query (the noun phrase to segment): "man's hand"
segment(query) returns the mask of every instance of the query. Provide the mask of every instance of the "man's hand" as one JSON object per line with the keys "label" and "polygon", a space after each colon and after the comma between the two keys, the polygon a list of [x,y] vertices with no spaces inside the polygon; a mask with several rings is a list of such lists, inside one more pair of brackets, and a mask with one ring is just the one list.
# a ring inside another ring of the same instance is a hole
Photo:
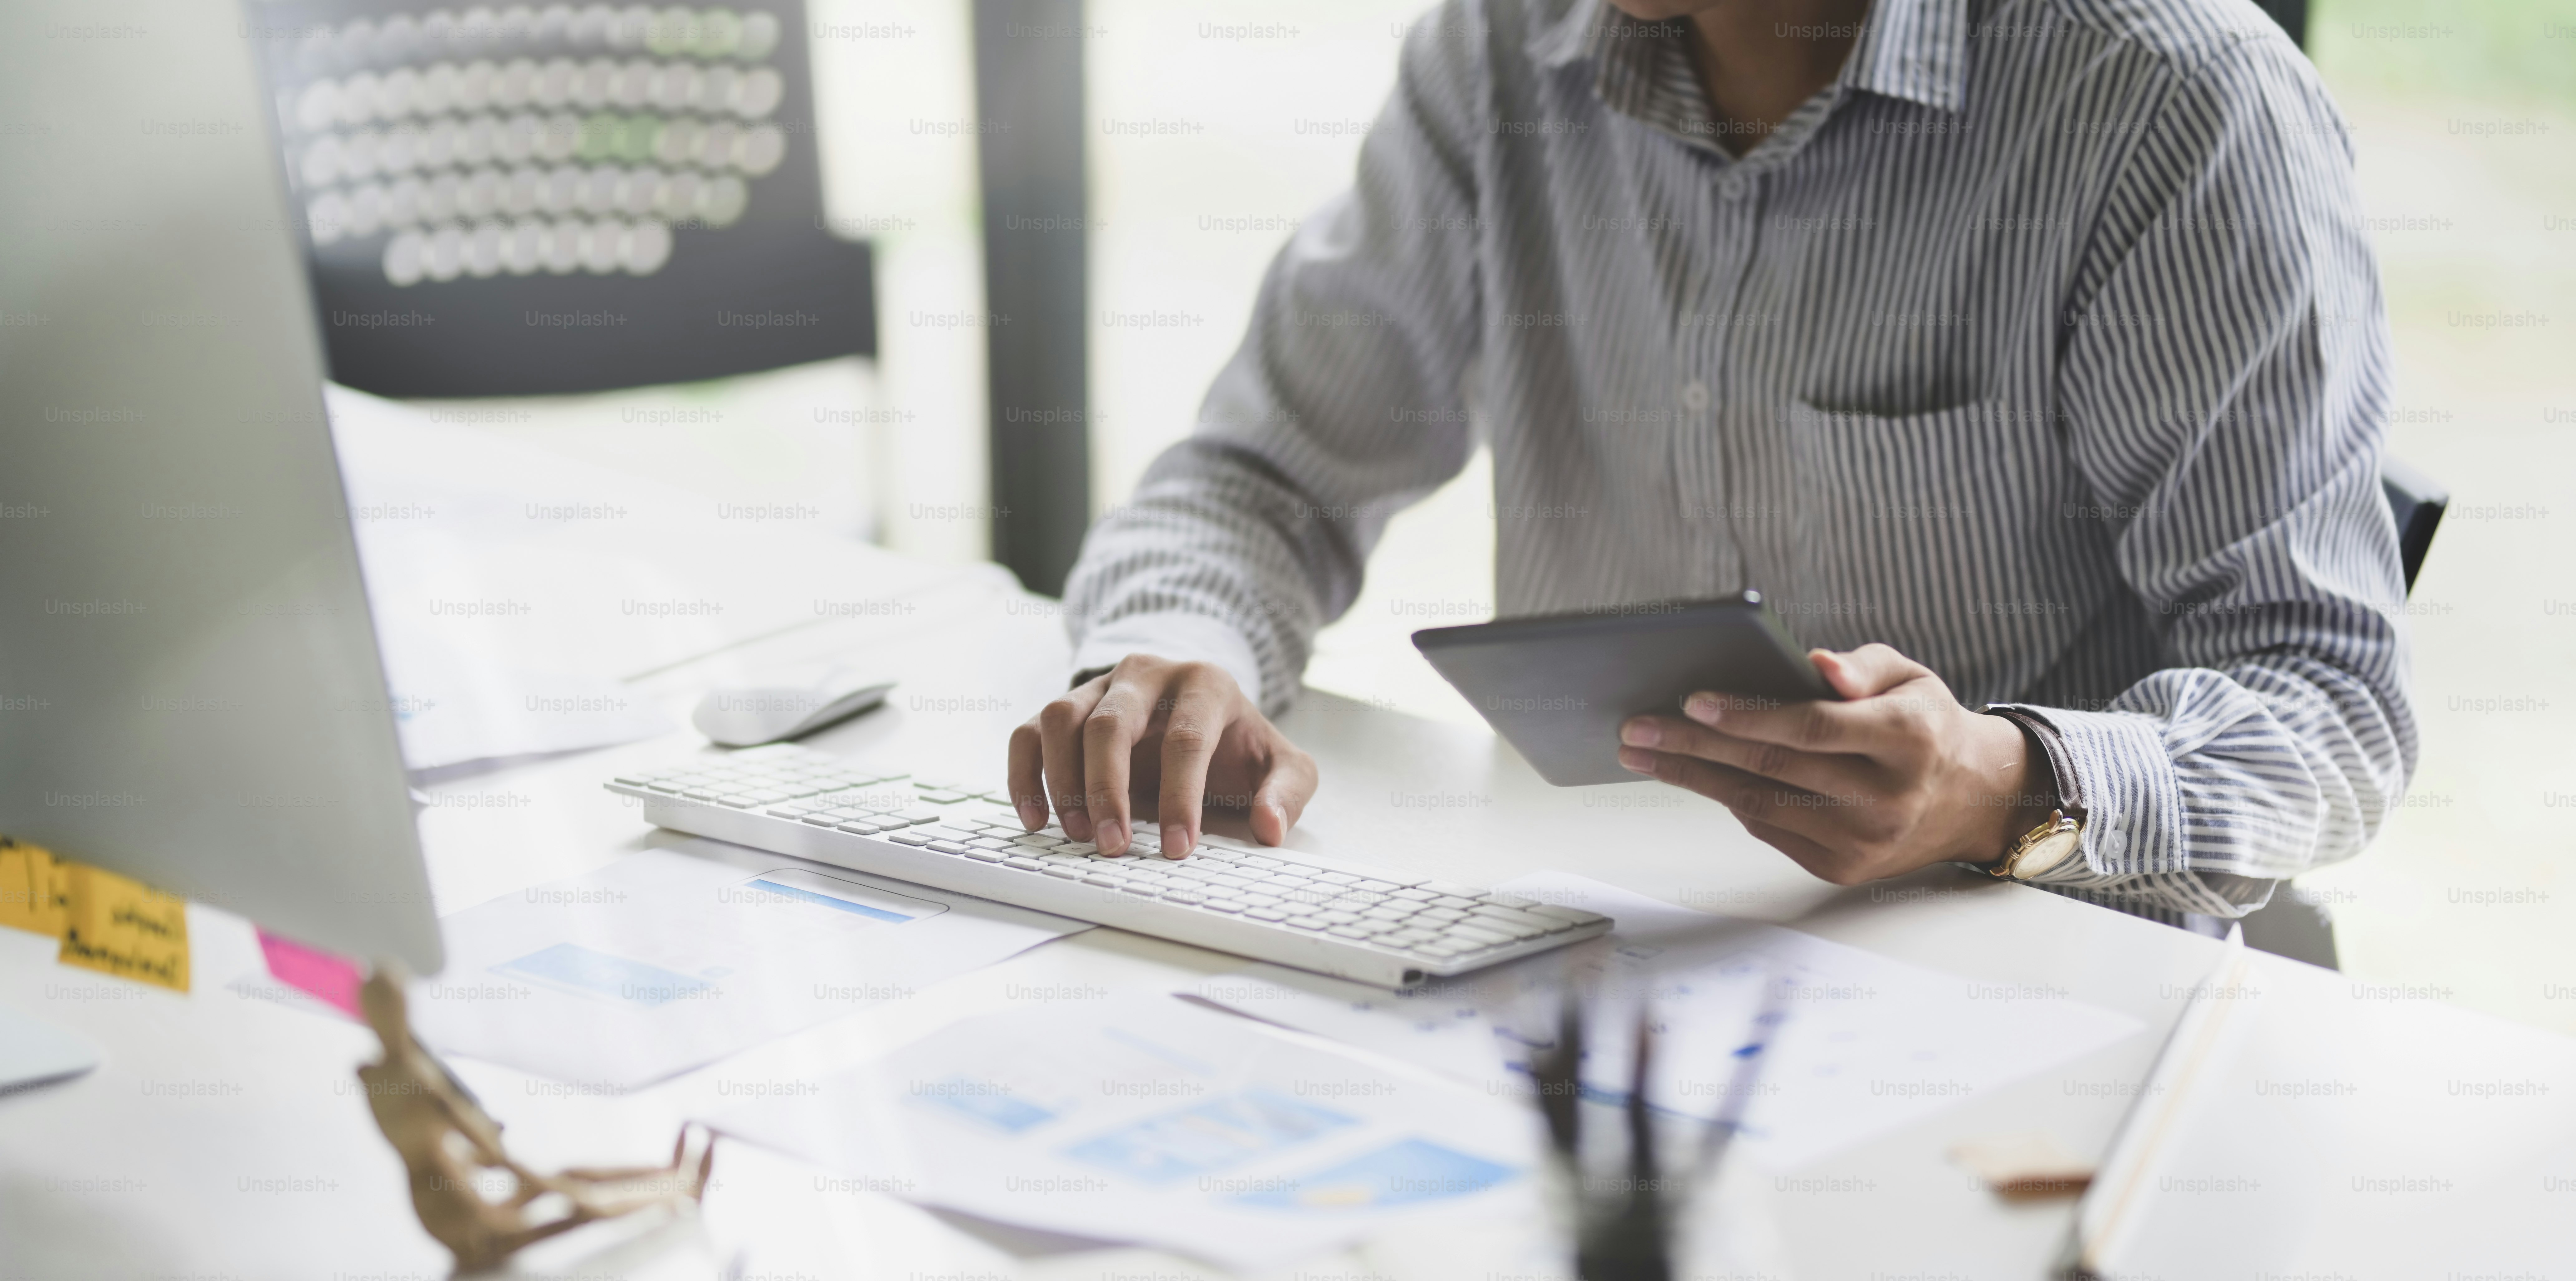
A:
{"label": "man's hand", "polygon": [[1011,734],[1007,784],[1022,823],[1034,830],[1044,825],[1051,807],[1069,836],[1116,855],[1127,851],[1131,834],[1130,789],[1155,792],[1163,855],[1177,860],[1190,852],[1200,834],[1202,805],[1248,810],[1253,833],[1263,844],[1281,844],[1318,786],[1316,763],[1266,720],[1224,669],[1205,663],[1185,663],[1132,654],[1108,673],[1069,690]]}
{"label": "man's hand", "polygon": [[1809,659],[1846,702],[1755,703],[1714,693],[1694,693],[1684,703],[1684,716],[1638,716],[1623,725],[1620,761],[1625,767],[1726,804],[1748,831],[1826,881],[1843,886],[1885,878],[1944,860],[1991,862],[2053,809],[2054,796],[2035,795],[2028,743],[2013,722],[1965,709],[1934,673],[1884,644],[1871,644],[1849,653],[1813,650]]}

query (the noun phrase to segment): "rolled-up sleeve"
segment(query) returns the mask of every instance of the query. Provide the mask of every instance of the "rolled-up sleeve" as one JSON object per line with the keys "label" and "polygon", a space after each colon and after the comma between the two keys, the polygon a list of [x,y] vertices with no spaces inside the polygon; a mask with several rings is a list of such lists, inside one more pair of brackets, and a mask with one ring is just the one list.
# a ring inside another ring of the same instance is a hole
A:
{"label": "rolled-up sleeve", "polygon": [[1244,342],[1212,386],[1194,433],[1156,459],[1131,500],[1095,523],[1066,589],[1077,667],[1105,666],[1134,651],[1218,663],[1272,714],[1294,699],[1315,631],[1349,607],[1386,518],[1460,472],[1473,450],[1462,382],[1478,348],[1477,240],[1484,229],[1474,171],[1484,81],[1474,42],[1451,38],[1468,7],[1452,3],[1449,22],[1422,22],[1403,50],[1397,88],[1364,139],[1355,187],[1304,222],[1267,271]]}
{"label": "rolled-up sleeve", "polygon": [[2093,809],[2082,857],[2038,879],[2095,900],[2232,918],[2264,903],[2278,880],[2357,853],[2398,803],[2416,758],[2416,730],[2406,691],[2402,563],[2379,477],[2390,357],[2384,309],[2357,202],[2342,125],[2306,66],[2280,41],[2246,41],[2175,77],[2119,179],[2065,315],[2061,402],[2078,465],[2104,502],[2137,513],[2117,535],[2117,563],[2167,645],[2174,666],[2147,676],[2102,709],[2033,708],[2060,730]]}

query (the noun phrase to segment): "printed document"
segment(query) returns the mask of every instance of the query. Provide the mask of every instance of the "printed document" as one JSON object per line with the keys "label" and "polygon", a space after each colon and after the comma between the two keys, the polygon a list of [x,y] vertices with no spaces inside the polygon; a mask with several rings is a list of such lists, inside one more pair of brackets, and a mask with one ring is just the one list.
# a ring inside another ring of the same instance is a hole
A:
{"label": "printed document", "polygon": [[537,886],[444,918],[449,967],[413,987],[414,1027],[432,1048],[516,1067],[595,1093],[623,1092],[729,1056],[740,1050],[872,1005],[908,998],[931,983],[998,962],[1040,943],[1089,928],[1087,923],[834,867],[701,839],[636,853],[587,875]]}

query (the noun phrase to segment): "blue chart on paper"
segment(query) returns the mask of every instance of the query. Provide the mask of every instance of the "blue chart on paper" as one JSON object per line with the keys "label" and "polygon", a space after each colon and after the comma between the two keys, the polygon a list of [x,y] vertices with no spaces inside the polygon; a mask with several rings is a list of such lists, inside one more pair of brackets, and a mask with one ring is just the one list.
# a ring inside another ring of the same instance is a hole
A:
{"label": "blue chart on paper", "polygon": [[1329,1130],[1357,1123],[1353,1118],[1258,1088],[1140,1121],[1073,1146],[1066,1155],[1151,1185],[1226,1168],[1301,1143]]}
{"label": "blue chart on paper", "polygon": [[714,994],[714,983],[644,963],[610,955],[571,943],[561,943],[491,967],[497,973],[517,975],[552,985],[650,1007]]}
{"label": "blue chart on paper", "polygon": [[1243,1194],[1231,1198],[1236,1204],[1261,1208],[1299,1210],[1371,1209],[1475,1195],[1519,1176],[1517,1169],[1419,1139],[1408,1139],[1318,1173],[1294,1178],[1283,1188]]}
{"label": "blue chart on paper", "polygon": [[797,901],[892,923],[909,923],[914,917],[855,902],[849,899],[786,885],[772,879],[760,878],[750,882],[752,887]]}
{"label": "blue chart on paper", "polygon": [[1055,1112],[1025,1100],[1010,1097],[1007,1086],[963,1076],[951,1076],[945,1080],[916,1089],[916,1093],[924,1103],[940,1107],[989,1125],[1006,1133],[1016,1134],[1054,1118]]}

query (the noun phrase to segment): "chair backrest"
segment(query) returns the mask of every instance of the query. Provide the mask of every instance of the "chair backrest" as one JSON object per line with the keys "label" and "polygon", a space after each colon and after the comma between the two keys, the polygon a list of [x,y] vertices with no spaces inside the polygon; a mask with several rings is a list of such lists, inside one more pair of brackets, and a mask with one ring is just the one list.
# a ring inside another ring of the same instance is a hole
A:
{"label": "chair backrest", "polygon": [[2381,470],[2382,487],[2398,532],[2406,588],[2410,593],[2450,497],[2445,486],[2392,455],[2384,455]]}
{"label": "chair backrest", "polygon": [[332,378],[379,395],[448,397],[566,393],[718,377],[876,350],[875,311],[868,247],[833,236],[824,218],[802,0],[733,0],[705,9],[556,4],[447,8],[431,0],[278,0],[249,6],[245,33],[259,48],[276,107],[278,137],[311,260]]}

